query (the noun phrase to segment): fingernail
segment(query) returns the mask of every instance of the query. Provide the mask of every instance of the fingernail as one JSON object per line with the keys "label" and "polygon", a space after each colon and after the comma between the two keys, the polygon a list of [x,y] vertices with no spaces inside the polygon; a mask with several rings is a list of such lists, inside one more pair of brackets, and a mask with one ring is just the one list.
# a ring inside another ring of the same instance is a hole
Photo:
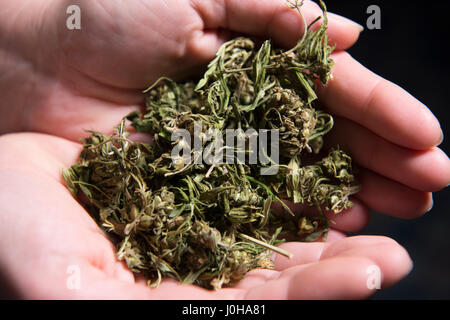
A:
{"label": "fingernail", "polygon": [[429,213],[432,209],[434,205],[433,193],[432,195],[431,193],[431,204],[429,208],[426,213]]}
{"label": "fingernail", "polygon": [[407,273],[408,276],[413,270],[414,268],[414,263],[410,257],[410,267]]}
{"label": "fingernail", "polygon": [[364,27],[358,23],[352,20],[337,14],[332,13],[328,13],[328,17],[337,21],[342,22],[340,23],[350,24],[358,28],[359,32],[362,32],[364,29]]}
{"label": "fingernail", "polygon": [[440,139],[437,145],[437,146],[441,145],[444,140],[444,135],[442,130],[441,128]]}

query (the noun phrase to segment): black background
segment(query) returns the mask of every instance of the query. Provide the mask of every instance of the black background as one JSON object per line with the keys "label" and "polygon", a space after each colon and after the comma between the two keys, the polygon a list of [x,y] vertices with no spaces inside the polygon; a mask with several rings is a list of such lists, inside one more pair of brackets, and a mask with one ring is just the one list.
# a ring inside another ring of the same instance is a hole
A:
{"label": "black background", "polygon": [[[449,101],[450,90],[449,85],[449,20],[450,4],[446,1],[408,1],[404,0],[376,1],[357,0],[347,1],[328,0],[326,3],[329,11],[342,15],[355,21],[365,27],[358,42],[349,52],[366,67],[387,79],[401,86],[428,106],[440,121],[446,139],[440,147],[448,154],[450,150],[449,126],[450,122]],[[377,293],[373,299],[450,299],[450,190],[447,188],[434,195],[434,208],[423,217],[413,220],[402,220],[374,213],[368,226],[357,234],[375,234],[386,235],[396,240],[407,249],[414,263],[414,269],[404,280],[390,288]],[[369,5],[378,5],[381,10],[381,30],[369,30],[366,24],[369,16],[366,12]]]}

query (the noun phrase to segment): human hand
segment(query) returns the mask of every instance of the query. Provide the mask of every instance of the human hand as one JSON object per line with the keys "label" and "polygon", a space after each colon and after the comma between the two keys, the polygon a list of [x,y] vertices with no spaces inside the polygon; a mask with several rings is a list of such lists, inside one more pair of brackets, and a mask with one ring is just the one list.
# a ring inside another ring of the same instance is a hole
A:
{"label": "human hand", "polygon": [[[83,129],[93,129],[107,132],[129,111],[137,109],[142,101],[140,90],[160,76],[188,76],[195,72],[196,68],[211,58],[220,44],[230,36],[227,31],[216,32],[218,26],[238,32],[244,32],[263,37],[271,36],[282,45],[291,46],[301,33],[302,24],[297,14],[282,10],[273,16],[273,5],[284,8],[284,1],[258,1],[258,11],[243,1],[228,1],[227,14],[220,14],[208,7],[209,1],[197,2],[198,8],[183,12],[185,2],[179,2],[175,9],[182,14],[172,16],[139,6],[144,4],[159,4],[163,2],[128,2],[121,7],[118,1],[80,2],[82,13],[82,32],[65,29],[65,10],[69,2],[61,1],[56,7],[49,1],[25,6],[20,15],[26,16],[30,11],[39,12],[42,22],[37,29],[34,23],[8,27],[15,32],[0,37],[10,43],[8,49],[0,53],[9,59],[0,59],[7,71],[1,79],[3,99],[1,107],[0,127],[4,131],[30,130],[53,134],[74,140],[85,134]],[[336,63],[335,78],[320,96],[326,107],[337,115],[334,142],[351,150],[354,157],[365,169],[361,170],[363,189],[354,201],[355,208],[333,218],[336,230],[355,231],[362,227],[368,220],[368,207],[402,217],[415,217],[426,211],[432,202],[429,191],[438,190],[449,183],[449,161],[445,154],[435,147],[439,142],[441,133],[438,122],[431,113],[405,91],[372,74],[343,52],[335,52]],[[399,247],[388,239],[386,244],[393,252],[377,246],[378,238],[350,238],[334,242],[351,247],[352,257],[364,257],[381,266],[383,261],[388,265],[382,268],[388,284],[397,281],[406,271],[409,260],[401,257],[402,263],[391,266],[389,260],[397,261]],[[45,279],[54,279],[64,291],[53,291],[61,295],[74,295],[65,288],[66,266],[56,273],[57,260],[49,253],[65,250],[43,245],[49,249],[42,255],[51,257],[41,265],[34,268],[46,274],[44,269],[56,270],[54,275],[34,277],[24,269],[25,279],[14,281],[22,294],[33,295],[33,290],[43,292]],[[75,251],[87,250],[84,246],[88,245],[92,253],[86,254],[91,258],[105,252],[106,269],[89,267],[88,275],[93,277],[95,269],[107,279],[133,279],[128,271],[122,272],[115,259],[110,244],[104,239],[97,249],[91,244],[94,240],[81,243]],[[330,19],[330,35],[337,43],[339,49],[346,49],[357,39],[359,31],[357,26],[342,21]],[[309,247],[316,254],[316,258],[302,262],[318,265],[317,256],[326,257],[321,251],[333,250],[335,244],[292,244],[300,249],[288,248],[295,253]],[[65,240],[68,232],[55,238],[45,234],[52,225],[47,224],[38,235],[46,242]],[[89,219],[91,227],[83,231],[87,224],[75,223],[80,226],[74,234],[86,234],[99,229]],[[21,245],[22,255],[19,260],[22,267],[32,243],[30,239]],[[269,274],[273,271],[253,271],[240,286],[252,283],[252,274]],[[90,266],[84,254],[72,254],[82,266]],[[7,273],[17,277],[13,272],[17,265],[6,261]],[[92,297],[96,288],[92,286],[90,291],[78,292],[80,296]],[[384,255],[379,261],[371,255],[381,248]],[[37,211],[47,208],[53,200],[48,197],[46,207],[30,206]],[[80,215],[88,216],[75,202],[71,202]],[[371,290],[358,293],[347,297],[365,297]],[[67,167],[76,161],[76,156],[58,167]],[[346,259],[347,251],[336,250],[337,256]],[[304,9],[308,17],[315,17],[321,14]],[[353,269],[344,262],[340,272]],[[183,25],[182,21],[192,16],[198,18]],[[162,288],[177,286],[173,282],[167,281]],[[394,96],[403,108],[397,108],[392,101]],[[156,33],[152,28],[153,24],[163,28]],[[163,24],[153,22],[163,16]],[[59,156],[68,151],[61,146]],[[33,181],[40,191],[44,191],[37,181]],[[10,207],[9,212],[15,212],[22,209]],[[104,290],[104,298],[113,291]],[[114,285],[104,280],[105,287]],[[24,39],[23,34],[34,35]],[[3,10],[2,14],[7,15],[9,10]],[[369,110],[366,114],[357,110]],[[167,36],[175,41],[166,41]],[[373,101],[369,109],[367,102]],[[165,291],[160,288],[158,295]]]}
{"label": "human hand", "polygon": [[[294,254],[291,259],[275,255],[275,270],[258,269],[252,271],[236,286],[215,291],[209,291],[193,285],[183,285],[172,279],[164,279],[158,288],[148,288],[144,279],[134,275],[116,258],[114,246],[89,215],[66,188],[61,178],[61,168],[66,168],[76,161],[81,148],[79,144],[60,138],[42,134],[23,133],[0,136],[0,212],[0,248],[1,256],[0,273],[18,298],[35,299],[258,299],[353,299],[366,298],[375,292],[376,278],[370,279],[378,274],[372,270],[381,270],[380,284],[382,289],[394,284],[407,274],[411,268],[411,261],[405,250],[394,241],[388,238],[375,236],[361,236],[347,238],[337,230],[330,230],[328,242],[316,243],[286,242],[282,247]],[[336,226],[342,228],[346,221],[338,221]]]}
{"label": "human hand", "polygon": [[[270,1],[159,1],[78,1],[82,15],[82,30],[69,30],[65,27],[66,9],[72,1],[27,2],[20,12],[22,22],[30,15],[40,19],[39,29],[35,23],[16,25],[6,23],[19,2],[4,2],[0,29],[13,31],[0,37],[6,44],[6,59],[0,59],[0,68],[9,68],[0,80],[2,97],[0,127],[2,131],[38,131],[75,140],[87,134],[82,130],[91,129],[107,132],[128,112],[139,108],[143,98],[140,90],[162,75],[181,78],[189,75],[212,58],[218,47],[234,33],[240,32],[262,37],[273,37],[280,45],[292,46],[301,34],[303,25],[297,12],[286,8],[284,0]],[[328,110],[337,116],[334,134],[328,135],[331,142],[350,150],[359,165],[363,167],[361,174],[363,189],[357,196],[355,208],[345,215],[345,219],[352,221],[347,231],[354,231],[364,226],[368,218],[368,208],[406,218],[416,217],[427,211],[432,205],[431,191],[437,191],[450,183],[450,163],[448,157],[436,147],[443,138],[439,123],[426,107],[402,89],[371,73],[344,52],[338,50],[333,56],[336,61],[333,80],[321,92],[320,97]],[[360,30],[358,25],[330,14],[329,34],[339,50],[346,49],[356,41]],[[303,9],[308,21],[320,15],[320,9],[308,0]]]}
{"label": "human hand", "polygon": [[[2,98],[0,105],[0,133],[15,131],[37,131],[67,138],[76,141],[90,129],[109,133],[129,111],[138,109],[143,102],[142,90],[162,76],[182,79],[197,73],[215,54],[220,45],[239,32],[262,38],[271,36],[280,46],[293,47],[303,30],[303,24],[297,11],[288,9],[284,0],[219,1],[203,0],[169,0],[165,1],[145,0],[121,1],[117,0],[45,1],[37,2],[0,0],[2,11],[0,15],[0,73],[0,91]],[[351,46],[359,36],[360,27],[352,22],[329,14],[329,35],[340,50]],[[66,27],[67,7],[76,3],[81,9],[81,30],[70,30]],[[303,9],[308,22],[323,14],[319,7],[307,0]]]}

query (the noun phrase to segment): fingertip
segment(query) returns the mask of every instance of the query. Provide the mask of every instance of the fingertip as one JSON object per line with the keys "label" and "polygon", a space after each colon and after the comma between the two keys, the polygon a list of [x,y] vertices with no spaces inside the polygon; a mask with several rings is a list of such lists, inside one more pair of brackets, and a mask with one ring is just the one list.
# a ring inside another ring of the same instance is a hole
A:
{"label": "fingertip", "polygon": [[416,99],[414,98],[419,105],[418,107],[422,114],[423,124],[423,128],[421,132],[421,135],[416,137],[421,139],[417,142],[416,149],[421,150],[425,150],[434,147],[439,146],[443,142],[444,138],[443,132],[439,121],[437,118],[428,107]]}
{"label": "fingertip", "polygon": [[437,145],[436,143],[436,147],[440,146],[443,142],[445,138],[443,132],[441,128],[440,136]]}
{"label": "fingertip", "polygon": [[424,204],[416,210],[409,212],[411,213],[404,218],[408,219],[413,219],[418,218],[431,211],[434,205],[433,194],[432,192],[418,192],[418,198],[417,202]]}
{"label": "fingertip", "polygon": [[[397,112],[397,116],[392,116],[402,127],[403,132],[399,132],[396,138],[393,138],[393,142],[410,149],[417,150],[427,150],[441,144],[444,138],[442,129],[438,119],[428,107],[408,92],[399,86],[389,81],[385,81],[384,86],[385,98],[390,100],[397,96],[396,101],[404,108],[404,112]],[[402,123],[403,119],[409,120]],[[384,102],[388,104],[389,100]]]}
{"label": "fingertip", "polygon": [[[327,34],[331,45],[336,45],[336,50],[346,50],[355,44],[364,28],[359,24],[349,19],[334,13],[327,12],[328,23],[327,30]],[[304,4],[304,14],[308,24],[318,17],[323,15],[321,8],[315,2],[310,1]],[[312,27],[316,28],[321,25],[321,20]]]}
{"label": "fingertip", "polygon": [[383,280],[382,285],[383,289],[391,286],[399,281],[408,275],[412,270],[413,266],[413,262],[408,252],[399,244],[396,241],[392,240],[391,243],[382,244],[378,245],[377,250],[379,252],[383,252],[384,256],[388,256],[389,259],[380,258],[380,261],[377,261],[381,268],[383,275]]}
{"label": "fingertip", "polygon": [[[403,219],[414,219],[418,218],[431,211],[432,208],[434,204],[433,197],[431,192],[422,192],[416,191],[415,199],[414,200],[410,199],[412,203],[412,204],[416,204],[415,207],[401,215]],[[406,201],[404,201],[404,205],[408,205]]]}
{"label": "fingertip", "polygon": [[423,215],[431,209],[433,201],[431,193],[417,190],[387,178],[369,170],[364,168],[359,168],[359,178],[363,187],[356,197],[362,201],[372,209],[378,212],[391,215],[403,219],[414,219]]}
{"label": "fingertip", "polygon": [[296,43],[303,33],[304,31],[304,25],[301,19],[296,11],[290,10],[287,8],[275,16],[271,22],[268,27],[267,33],[276,43],[282,47],[287,48],[294,47]]}
{"label": "fingertip", "polygon": [[450,163],[448,158],[439,148],[433,148],[427,151],[419,152],[418,153],[416,162],[413,168],[416,172],[416,182],[407,184],[414,188],[424,192],[436,192],[446,187],[450,181]]}
{"label": "fingertip", "polygon": [[427,208],[428,208],[426,212],[424,213],[428,213],[433,209],[434,205],[433,193],[430,192],[429,195],[429,199]]}
{"label": "fingertip", "polygon": [[291,277],[289,284],[289,290],[288,295],[290,299],[337,299],[361,299],[370,297],[375,292],[375,288],[372,288],[367,285],[367,270],[375,263],[371,259],[361,256],[341,256],[323,260],[318,263],[305,266],[301,271]]}
{"label": "fingertip", "polygon": [[336,214],[332,212],[327,212],[326,214],[329,219],[334,222],[329,225],[334,229],[339,230],[345,232],[354,232],[358,231],[362,229],[369,223],[370,217],[369,211],[367,207],[360,201],[354,198],[350,200],[353,202],[353,207]]}
{"label": "fingertip", "polygon": [[332,72],[334,77],[327,86],[318,88],[319,95],[328,110],[336,115],[349,119],[369,129],[373,132],[389,141],[406,148],[416,150],[426,150],[439,144],[443,140],[442,130],[438,120],[428,108],[416,98],[399,86],[375,74],[353,58],[346,52],[340,51],[332,54],[335,66]]}
{"label": "fingertip", "polygon": [[397,241],[385,236],[354,236],[328,246],[322,255],[322,259],[332,259],[341,257],[356,257],[369,259],[373,262],[365,269],[367,276],[380,276],[380,288],[384,289],[403,279],[412,269],[412,261],[407,251]]}
{"label": "fingertip", "polygon": [[435,147],[425,151],[418,152],[417,161],[417,167],[422,167],[423,169],[420,173],[422,177],[422,184],[419,189],[426,192],[436,192],[441,190],[447,187],[450,183],[450,160],[446,154],[439,148]]}
{"label": "fingertip", "polygon": [[[293,47],[303,33],[305,28],[305,24],[302,20],[301,15],[294,9],[290,9],[286,4],[285,0],[251,0],[246,1],[236,0],[217,1],[216,2],[204,1],[192,1],[193,7],[200,15],[204,23],[205,29],[214,29],[221,27],[238,32],[256,36],[262,36],[271,38],[278,44],[286,48]],[[329,22],[327,33],[332,44],[336,44],[337,50],[343,50],[347,49],[355,43],[363,27],[350,20],[335,14],[327,13]],[[322,17],[323,13],[320,7],[312,1],[306,1],[300,9],[306,20],[306,25],[308,25],[318,17]],[[317,28],[321,23],[320,21],[312,27]]]}
{"label": "fingertip", "polygon": [[197,30],[193,32],[190,39],[187,43],[187,49],[191,56],[196,58],[200,63],[205,63],[213,59],[222,44],[231,39],[231,32],[227,30],[223,29],[219,29],[215,30]]}
{"label": "fingertip", "polygon": [[364,29],[364,27],[358,23],[350,19],[340,15],[330,12],[328,12],[328,17],[330,22],[331,20],[335,23],[340,23],[342,27],[350,27],[358,32],[358,34],[362,32]]}
{"label": "fingertip", "polygon": [[349,19],[339,15],[332,13],[328,13],[328,34],[330,38],[332,44],[336,44],[336,50],[345,50],[350,48],[356,43],[359,38],[360,34],[364,29],[364,27],[357,23]]}
{"label": "fingertip", "polygon": [[340,231],[332,229],[328,232],[326,239],[326,243],[330,243],[333,242],[347,238],[347,236],[345,232]]}

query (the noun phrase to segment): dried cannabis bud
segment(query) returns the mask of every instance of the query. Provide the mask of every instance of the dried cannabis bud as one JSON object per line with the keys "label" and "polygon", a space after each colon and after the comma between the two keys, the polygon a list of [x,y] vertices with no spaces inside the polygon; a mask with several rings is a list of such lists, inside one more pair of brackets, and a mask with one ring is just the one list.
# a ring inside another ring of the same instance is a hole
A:
{"label": "dried cannabis bud", "polygon": [[[145,113],[134,112],[125,118],[111,137],[94,131],[85,141],[79,162],[62,173],[67,185],[74,195],[84,194],[89,200],[88,210],[105,231],[115,236],[118,243],[118,258],[125,261],[131,271],[145,273],[151,286],[157,286],[166,275],[185,283],[194,283],[206,288],[219,288],[237,283],[253,268],[273,268],[269,255],[274,251],[289,257],[289,253],[276,247],[284,234],[293,234],[305,241],[314,241],[328,232],[328,221],[322,210],[330,210],[337,213],[352,206],[348,197],[358,191],[350,156],[337,148],[320,159],[323,138],[333,127],[333,117],[318,109],[315,82],[328,83],[334,61],[329,57],[333,49],[328,45],[326,9],[321,1],[324,14],[322,25],[315,31],[309,26],[295,47],[287,51],[275,48],[267,40],[259,47],[250,39],[238,38],[224,44],[200,81],[179,83],[163,77],[146,90],[147,96]],[[281,203],[291,216],[275,212],[272,205],[282,199],[318,208],[318,216],[294,216],[285,203]],[[138,131],[153,134],[153,143],[149,144],[130,141],[124,127],[127,119]],[[252,139],[260,137],[269,130],[276,131],[279,138],[259,147],[260,161],[254,161],[255,152],[251,146]],[[174,133],[181,131],[195,137],[197,130],[198,145],[181,135],[174,139]],[[175,148],[189,151],[182,156],[173,156]],[[270,150],[279,150],[277,159],[268,156]],[[237,134],[228,140],[230,129]],[[319,157],[318,161],[311,160],[311,156]],[[217,151],[226,151],[226,157]],[[293,4],[299,11],[299,3]]]}

